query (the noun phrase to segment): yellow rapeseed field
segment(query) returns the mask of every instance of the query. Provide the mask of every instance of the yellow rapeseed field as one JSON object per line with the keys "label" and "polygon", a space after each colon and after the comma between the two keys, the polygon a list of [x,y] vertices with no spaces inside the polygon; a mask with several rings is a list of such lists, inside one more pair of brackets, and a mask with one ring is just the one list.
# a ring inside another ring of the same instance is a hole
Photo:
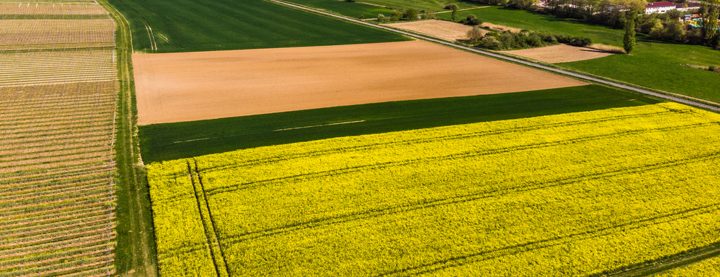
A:
{"label": "yellow rapeseed field", "polygon": [[577,275],[602,272],[704,246],[720,240],[720,115],[677,104],[665,103],[653,105],[452,126],[254,148],[148,165],[161,273],[167,275],[192,274],[245,275],[411,275],[418,274],[529,275]]}

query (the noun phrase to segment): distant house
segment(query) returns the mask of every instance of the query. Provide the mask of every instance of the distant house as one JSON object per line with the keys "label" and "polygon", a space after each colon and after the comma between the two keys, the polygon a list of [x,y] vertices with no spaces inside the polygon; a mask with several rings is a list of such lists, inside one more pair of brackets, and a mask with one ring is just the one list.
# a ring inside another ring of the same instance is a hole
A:
{"label": "distant house", "polygon": [[662,2],[658,2],[648,3],[645,10],[645,14],[661,13],[665,13],[671,10],[673,10],[677,9],[677,4],[676,4],[672,2],[664,1],[660,1]]}
{"label": "distant house", "polygon": [[689,2],[691,3],[682,4],[678,4],[677,6],[677,10],[684,12],[692,11],[696,11],[700,9],[701,5],[700,3],[694,2]]}

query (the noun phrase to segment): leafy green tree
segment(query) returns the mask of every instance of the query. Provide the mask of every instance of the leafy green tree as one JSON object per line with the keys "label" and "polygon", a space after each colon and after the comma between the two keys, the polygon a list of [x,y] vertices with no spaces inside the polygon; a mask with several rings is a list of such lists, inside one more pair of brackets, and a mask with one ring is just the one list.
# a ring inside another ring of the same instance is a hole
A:
{"label": "leafy green tree", "polygon": [[[714,3],[708,7],[708,15],[705,22],[704,27],[705,39],[707,43],[711,45],[715,41],[717,34],[718,25],[719,9],[717,6],[717,3]],[[713,1],[716,2],[718,1]]]}
{"label": "leafy green tree", "polygon": [[627,54],[630,54],[633,50],[636,43],[636,35],[635,24],[637,11],[631,10],[626,13],[625,28],[625,33],[623,43],[624,41],[624,49]]}
{"label": "leafy green tree", "polygon": [[452,21],[456,21],[457,19],[457,13],[459,8],[458,7],[456,4],[449,4],[445,6],[445,9],[450,10],[452,11],[451,15],[451,19]]}
{"label": "leafy green tree", "polygon": [[413,21],[418,19],[419,17],[419,12],[416,10],[411,8],[406,10],[405,11],[402,16],[402,18],[409,21]]}

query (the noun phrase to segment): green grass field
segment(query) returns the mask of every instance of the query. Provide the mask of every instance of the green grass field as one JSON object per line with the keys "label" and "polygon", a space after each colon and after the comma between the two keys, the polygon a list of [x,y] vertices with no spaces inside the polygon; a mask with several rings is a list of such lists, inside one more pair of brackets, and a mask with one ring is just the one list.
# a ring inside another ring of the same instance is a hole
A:
{"label": "green grass field", "polygon": [[[601,43],[622,46],[623,31],[597,25],[587,24],[574,20],[569,20],[561,19],[548,15],[535,14],[525,10],[512,9],[508,9],[496,6],[486,7],[486,8],[463,11],[458,12],[458,19],[464,18],[469,15],[474,15],[485,22],[489,22],[534,31],[555,34],[564,34],[591,38],[596,43]],[[450,14],[441,14],[439,17],[446,20],[450,20]]]}
{"label": "green grass field", "polygon": [[[561,64],[564,67],[643,86],[650,88],[686,95],[716,102],[720,102],[720,74],[693,68],[687,66],[688,64],[705,66],[720,65],[720,52],[703,46],[664,43],[648,41],[641,38],[634,52],[630,55],[619,55],[593,60]],[[559,19],[553,16],[536,14],[522,10],[505,9],[498,6],[459,12],[459,18],[472,14],[484,21],[524,29],[555,34],[564,34],[591,38],[593,42],[618,46],[622,46],[623,30],[607,28],[602,26],[585,24],[572,20]],[[441,18],[449,19],[449,15],[442,13]]]}
{"label": "green grass field", "polygon": [[[413,8],[418,10],[435,11],[442,11],[444,7],[448,4],[453,3],[457,5],[461,8],[475,7],[476,5],[468,3],[463,2],[459,0],[414,0],[410,1],[406,0],[358,0],[358,2],[368,3],[399,9]],[[331,0],[324,0],[327,1],[333,1]]]}
{"label": "green grass field", "polygon": [[[206,154],[223,152],[237,149],[355,135],[368,134],[478,122],[518,118],[629,106],[649,104],[656,101],[641,96],[599,86],[584,86],[541,91],[519,93],[397,102],[341,107],[284,113],[201,121],[141,126],[140,131],[143,159],[147,162],[184,158]],[[352,122],[363,121],[356,124],[338,125],[278,132],[274,130],[292,127],[324,125],[335,122]]]}
{"label": "green grass field", "polygon": [[389,15],[393,13],[393,9],[360,2],[349,2],[333,0],[291,0],[291,2],[326,10],[357,18],[376,18],[380,14]]}
{"label": "green grass field", "polygon": [[308,46],[363,43],[395,41],[406,40],[402,36],[291,9],[260,0],[247,0],[237,1],[229,0],[207,1],[179,0],[109,0],[112,4],[120,10],[130,22],[135,50],[140,51],[151,51],[150,29],[145,26],[151,27],[153,40],[157,46],[157,52],[176,52],[239,49]]}
{"label": "green grass field", "polygon": [[673,103],[647,105],[431,128],[262,147],[150,164],[148,168],[161,275],[188,275],[369,276],[384,275],[401,276],[425,274],[487,276],[491,275],[570,276],[596,274],[715,243],[720,222],[720,171],[716,170],[720,159],[720,115]]}

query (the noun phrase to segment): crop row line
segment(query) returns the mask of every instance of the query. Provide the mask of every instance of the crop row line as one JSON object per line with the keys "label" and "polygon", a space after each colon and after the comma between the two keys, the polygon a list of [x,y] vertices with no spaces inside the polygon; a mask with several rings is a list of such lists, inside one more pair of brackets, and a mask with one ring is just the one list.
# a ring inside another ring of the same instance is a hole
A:
{"label": "crop row line", "polygon": [[56,226],[59,227],[63,226],[67,222],[71,223],[80,222],[77,224],[82,224],[86,219],[105,215],[114,216],[112,210],[105,207],[98,209],[94,207],[84,209],[78,209],[76,214],[69,213],[61,214],[46,214],[45,217],[38,216],[29,218],[25,221],[15,221],[11,225],[9,221],[3,230],[3,235],[7,232],[26,232],[31,230],[46,228],[51,229]]}
{"label": "crop row line", "polygon": [[54,180],[78,176],[82,176],[96,172],[112,172],[114,164],[104,160],[100,160],[90,161],[85,163],[72,165],[62,165],[55,167],[29,170],[16,174],[4,174],[0,175],[0,185],[11,187],[13,184],[18,185],[24,185],[30,183],[40,182],[50,180]]}
{"label": "crop row line", "polygon": [[479,251],[455,256],[420,265],[387,272],[377,275],[380,276],[393,276],[397,275],[404,276],[430,274],[446,269],[511,255],[524,252],[564,245],[574,241],[582,240],[609,235],[616,231],[623,231],[639,229],[645,227],[670,222],[720,211],[720,204],[712,204],[654,216],[646,218],[631,220],[610,226],[598,226],[592,229],[557,236],[549,238],[530,241],[495,249]]}
{"label": "crop row line", "polygon": [[394,161],[350,167],[281,177],[250,182],[234,184],[222,187],[214,188],[208,190],[208,194],[213,195],[215,194],[266,186],[289,180],[306,180],[370,170],[401,166],[406,166],[414,164],[459,159],[463,159],[520,151],[524,151],[542,148],[553,147],[607,139],[611,139],[654,132],[679,131],[716,125],[720,125],[720,122],[709,122],[675,126],[655,128],[630,130],[598,135],[594,135],[558,141],[533,143],[500,148],[468,151],[459,153],[423,158]]}
{"label": "crop row line", "polygon": [[688,113],[692,110],[687,110],[683,111],[667,111],[648,113],[614,116],[601,118],[550,123],[518,127],[511,127],[502,129],[477,131],[459,134],[435,136],[428,138],[415,138],[399,141],[376,143],[346,147],[338,147],[330,149],[314,151],[302,153],[293,153],[247,161],[240,163],[219,166],[207,167],[201,171],[206,172],[221,171],[229,169],[252,166],[268,163],[319,156],[342,152],[363,151],[382,148],[391,145],[408,145],[450,140],[459,140],[474,137],[481,137],[506,134],[517,133],[554,128],[579,126],[637,118],[644,118],[668,115],[678,113]]}
{"label": "crop row line", "polygon": [[[626,168],[589,173],[583,173],[573,176],[565,177],[545,182],[536,182],[529,184],[524,183],[519,185],[488,190],[473,191],[462,195],[424,200],[392,206],[365,210],[346,214],[314,219],[302,222],[287,224],[280,226],[229,236],[224,239],[225,243],[232,244],[303,230],[367,219],[443,206],[470,202],[517,193],[534,191],[577,184],[583,181],[605,179],[629,174],[646,173],[663,169],[720,159],[720,151],[693,156],[682,159],[678,159]],[[192,252],[198,250],[198,244],[171,249],[163,255]]]}

